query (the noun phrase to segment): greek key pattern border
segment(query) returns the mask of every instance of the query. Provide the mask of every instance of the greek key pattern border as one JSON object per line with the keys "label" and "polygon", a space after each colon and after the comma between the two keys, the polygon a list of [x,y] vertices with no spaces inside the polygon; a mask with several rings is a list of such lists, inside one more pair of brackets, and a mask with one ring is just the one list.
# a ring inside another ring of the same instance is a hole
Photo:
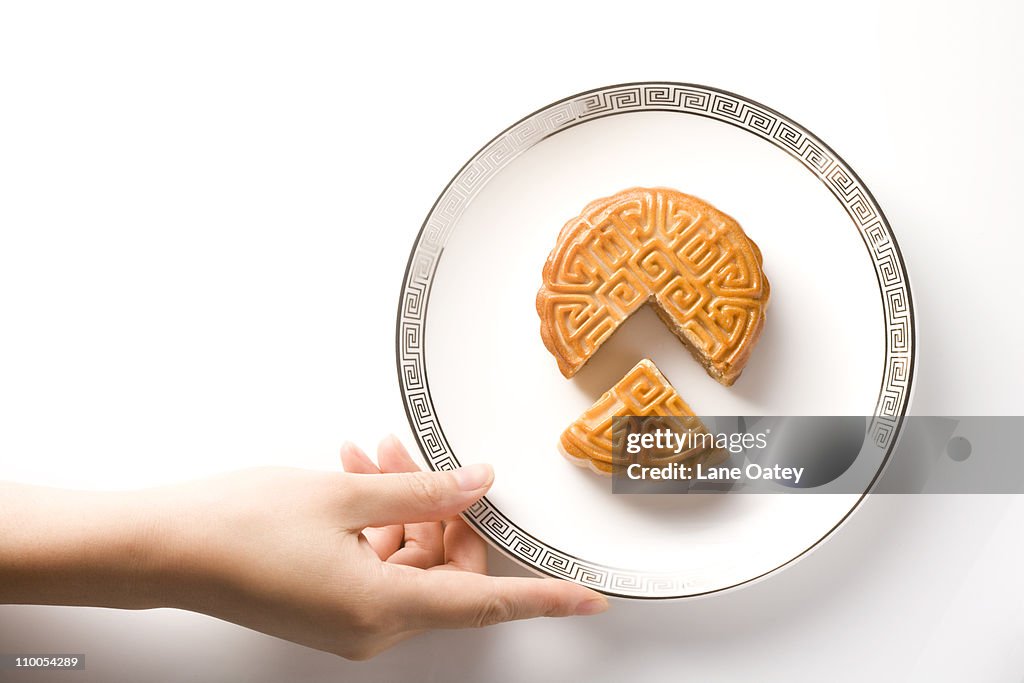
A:
{"label": "greek key pattern border", "polygon": [[[399,380],[410,425],[431,468],[446,471],[460,466],[436,417],[425,369],[424,330],[429,293],[438,262],[450,232],[473,197],[491,178],[515,158],[545,138],[582,123],[615,114],[648,111],[669,111],[715,119],[745,130],[784,150],[816,176],[841,203],[865,242],[879,282],[885,321],[885,359],[883,379],[870,432],[873,441],[889,458],[909,403],[916,338],[907,272],[889,224],[869,191],[846,163],[810,132],[781,114],[741,96],[698,85],[658,82],[612,86],[570,97],[538,111],[505,130],[484,147],[459,172],[438,199],[424,223],[411,254],[400,297],[397,325],[397,348]],[[652,574],[591,563],[553,548],[519,528],[485,498],[468,510],[464,516],[504,552],[548,575],[571,580],[612,595],[648,598],[672,598],[687,595],[693,579],[685,575]]]}

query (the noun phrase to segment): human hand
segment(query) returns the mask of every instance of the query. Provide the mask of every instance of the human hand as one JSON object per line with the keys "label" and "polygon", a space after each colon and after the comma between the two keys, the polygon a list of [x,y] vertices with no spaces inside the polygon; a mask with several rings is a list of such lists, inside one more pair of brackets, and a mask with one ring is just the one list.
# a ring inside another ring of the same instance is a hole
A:
{"label": "human hand", "polygon": [[141,572],[154,606],[175,606],[206,613],[256,630],[353,659],[365,659],[425,629],[474,627],[533,617],[595,614],[607,608],[606,598],[578,585],[556,579],[487,577],[485,543],[457,514],[485,494],[494,479],[490,466],[477,465],[450,473],[420,472],[398,440],[391,436],[379,446],[377,465],[355,446],[347,443],[340,454],[347,474],[265,467],[165,489],[152,497],[150,537],[153,548],[144,553]]}

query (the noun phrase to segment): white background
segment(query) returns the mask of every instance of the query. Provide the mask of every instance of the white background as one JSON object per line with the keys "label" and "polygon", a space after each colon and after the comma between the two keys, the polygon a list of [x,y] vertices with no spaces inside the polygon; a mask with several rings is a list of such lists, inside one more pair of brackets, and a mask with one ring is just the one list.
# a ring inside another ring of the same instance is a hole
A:
{"label": "white background", "polygon": [[[885,210],[906,256],[915,292],[920,335],[916,414],[1022,414],[1021,220],[1017,197],[1022,184],[1020,113],[1024,86],[1021,10],[1013,3],[851,3],[829,9],[816,4],[762,3],[744,8],[621,3],[609,8],[532,3],[490,7],[177,2],[164,4],[11,3],[0,6],[0,477],[78,487],[132,487],[260,463],[332,468],[342,439],[370,446],[388,431],[409,438],[394,371],[394,311],[407,253],[430,204],[459,166],[496,132],[536,108],[578,91],[615,82],[658,79],[697,82],[736,91],[786,113],[826,140],[861,174]],[[429,634],[366,663],[352,663],[193,614],[29,607],[0,607],[0,651],[84,651],[90,666],[73,680],[675,680],[962,679],[1019,681],[1024,674],[1024,605],[1021,498],[876,496],[829,543],[785,572],[738,592],[677,604],[617,604],[599,618],[518,623],[475,632]],[[496,571],[520,571],[495,557]]]}

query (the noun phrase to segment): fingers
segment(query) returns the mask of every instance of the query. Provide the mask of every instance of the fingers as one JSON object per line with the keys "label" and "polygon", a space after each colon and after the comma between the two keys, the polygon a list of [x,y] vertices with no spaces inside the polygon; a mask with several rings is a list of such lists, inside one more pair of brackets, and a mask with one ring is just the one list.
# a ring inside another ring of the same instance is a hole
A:
{"label": "fingers", "polygon": [[404,445],[394,435],[390,435],[380,442],[378,449],[378,461],[382,472],[413,472],[420,471],[420,467],[414,462]]}
{"label": "fingers", "polygon": [[[408,523],[403,526],[398,522],[379,528],[368,527],[363,529],[364,534],[380,558],[392,563],[425,569],[446,564],[451,568],[481,573],[486,573],[487,558],[485,542],[461,519],[454,515],[444,528],[438,521]],[[420,470],[405,448],[395,436],[389,436],[383,440],[378,448],[378,467],[355,444],[347,443],[342,447],[341,458],[345,469],[351,473],[369,474],[378,473],[416,473]],[[429,519],[441,519],[452,505],[457,505],[456,512],[471,504],[480,495],[471,489],[469,497],[456,484],[455,501],[462,499],[463,503],[452,502],[451,475],[441,474],[442,482],[440,486],[429,482],[417,481],[410,485],[411,489],[398,494],[418,499],[411,504],[425,509]],[[360,524],[379,514],[360,505],[363,515],[357,520]],[[488,487],[493,474],[484,467],[485,484],[480,493]],[[389,510],[382,512],[397,520],[403,514]],[[383,525],[388,522],[377,521],[368,523]]]}
{"label": "fingers", "polygon": [[380,560],[385,561],[401,548],[403,541],[403,527],[400,525],[392,525],[378,528],[374,527],[363,528],[362,533]]}
{"label": "fingers", "polygon": [[387,558],[386,562],[422,569],[427,569],[443,564],[444,550],[439,541],[433,542],[424,542],[411,539],[407,533],[405,542],[403,546]]}
{"label": "fingers", "polygon": [[576,584],[555,579],[492,577],[474,573],[457,571],[410,572],[395,583],[395,597],[403,602],[399,609],[405,610],[410,626],[422,628],[458,628],[486,626],[507,621],[545,616],[555,617],[596,614],[607,610],[608,602],[604,596]]}
{"label": "fingers", "polygon": [[443,543],[445,556],[444,561],[447,566],[466,571],[487,574],[487,553],[485,541],[461,518],[454,518],[447,522],[444,531]]}
{"label": "fingers", "polygon": [[[404,528],[400,525],[394,525],[381,528],[366,528],[362,532],[373,550],[381,560],[385,560],[399,550],[402,544],[404,535]],[[347,442],[341,447],[340,456],[343,467],[347,472],[357,474],[380,474],[380,470],[360,448],[351,442]]]}
{"label": "fingers", "polygon": [[346,472],[357,474],[379,474],[380,470],[360,448],[351,442],[346,442],[341,446],[340,456],[343,467]]}
{"label": "fingers", "polygon": [[352,530],[360,530],[366,527],[440,520],[453,516],[468,507],[483,495],[493,482],[493,471],[489,465],[473,465],[448,472],[412,472],[390,473],[369,477],[356,476],[346,479],[346,523]]}
{"label": "fingers", "polygon": [[[426,569],[444,563],[443,529],[440,522],[419,522],[405,525],[404,538],[404,546],[388,558],[388,562]],[[378,461],[382,472],[390,473],[405,472],[418,472],[419,468],[411,458],[402,444],[393,435],[384,439],[378,447]]]}

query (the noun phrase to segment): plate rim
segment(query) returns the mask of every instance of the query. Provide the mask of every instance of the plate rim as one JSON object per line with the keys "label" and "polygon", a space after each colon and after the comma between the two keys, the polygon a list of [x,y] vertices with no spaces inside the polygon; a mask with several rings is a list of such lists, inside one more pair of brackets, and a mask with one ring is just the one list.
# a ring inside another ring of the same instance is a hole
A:
{"label": "plate rim", "polygon": [[[899,245],[886,216],[871,191],[849,164],[819,137],[790,117],[747,97],[711,86],[673,81],[635,81],[598,87],[573,94],[531,112],[495,135],[461,166],[434,201],[416,236],[405,268],[397,309],[395,338],[397,373],[406,416],[422,457],[433,472],[450,470],[460,466],[434,413],[425,360],[425,329],[431,286],[451,228],[457,223],[463,209],[497,172],[523,153],[545,139],[580,125],[609,116],[656,111],[700,116],[740,128],[787,152],[823,183],[845,209],[866,248],[874,266],[885,323],[885,358],[880,389],[869,431],[877,446],[886,449],[881,463],[862,494],[828,531],[796,555],[763,573],[726,586],[689,594],[663,587],[679,580],[679,572],[647,572],[623,569],[585,560],[548,544],[516,525],[484,496],[461,516],[497,550],[531,571],[556,578],[570,580],[613,597],[646,600],[669,600],[695,598],[746,587],[790,566],[822,545],[859,509],[885,471],[902,436],[904,420],[912,400],[917,366],[917,326],[910,277]],[[630,585],[630,579],[644,579],[649,584],[646,589]],[[885,390],[894,387],[903,390],[895,395]],[[611,587],[614,578],[627,580]],[[891,257],[880,263],[881,253]],[[537,557],[523,556],[527,549]]]}

